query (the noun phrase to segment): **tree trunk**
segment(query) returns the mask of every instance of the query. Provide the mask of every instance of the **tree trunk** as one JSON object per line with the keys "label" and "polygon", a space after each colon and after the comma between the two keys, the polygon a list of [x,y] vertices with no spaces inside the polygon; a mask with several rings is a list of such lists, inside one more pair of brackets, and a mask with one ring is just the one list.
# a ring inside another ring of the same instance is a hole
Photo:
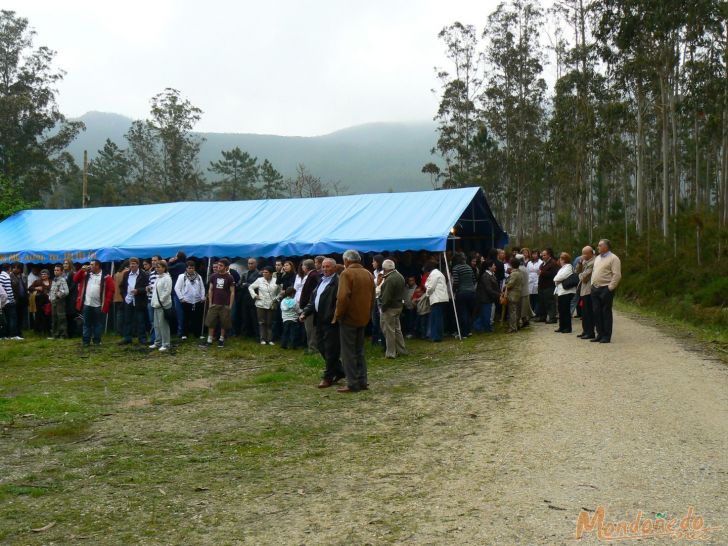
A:
{"label": "tree trunk", "polygon": [[659,78],[660,87],[661,109],[662,140],[661,144],[662,154],[662,232],[664,238],[668,238],[669,230],[670,202],[669,189],[669,148],[668,113],[667,84],[666,77],[663,71]]}
{"label": "tree trunk", "polygon": [[643,94],[640,83],[638,84],[636,96],[637,138],[637,168],[635,184],[636,201],[635,220],[635,225],[637,236],[641,236],[644,230],[645,193],[644,178],[644,160],[645,138],[644,122],[642,114]]}

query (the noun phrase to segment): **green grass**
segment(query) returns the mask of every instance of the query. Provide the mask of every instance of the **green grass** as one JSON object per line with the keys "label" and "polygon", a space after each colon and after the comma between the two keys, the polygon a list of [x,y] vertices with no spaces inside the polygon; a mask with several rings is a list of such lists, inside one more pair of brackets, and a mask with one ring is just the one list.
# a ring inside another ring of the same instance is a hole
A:
{"label": "green grass", "polygon": [[[259,525],[258,499],[276,499],[283,493],[285,502],[305,501],[306,488],[322,488],[308,483],[309,476],[332,475],[356,468],[386,468],[390,457],[401,457],[415,441],[421,423],[433,416],[418,406],[406,411],[407,404],[418,402],[418,384],[450,377],[465,363],[487,352],[501,359],[511,338],[498,334],[436,344],[408,340],[411,356],[393,361],[384,359],[382,349],[366,346],[371,390],[352,396],[316,388],[323,366],[322,357],[231,338],[224,349],[183,345],[169,355],[116,345],[114,336],[105,336],[103,347],[82,352],[75,340],[55,342],[31,338],[24,342],[0,342],[0,543],[16,544],[77,543],[82,536],[89,543],[203,543],[233,518],[237,530]],[[57,525],[42,533],[30,532],[51,522]],[[223,544],[232,535],[220,534]]]}

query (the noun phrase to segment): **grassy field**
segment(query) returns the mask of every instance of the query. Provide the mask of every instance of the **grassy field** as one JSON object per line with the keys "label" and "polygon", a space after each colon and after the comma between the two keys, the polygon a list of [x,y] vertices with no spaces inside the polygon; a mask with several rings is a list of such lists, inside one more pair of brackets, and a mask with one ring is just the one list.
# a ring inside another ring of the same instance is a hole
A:
{"label": "grassy field", "polygon": [[[347,476],[358,483],[377,473],[386,486],[386,468],[424,433],[419,425],[431,412],[424,397],[436,396],[436,390],[422,394],[421,386],[449,381],[460,364],[487,347],[489,354],[498,354],[506,336],[497,334],[438,344],[416,341],[408,342],[412,355],[395,361],[384,360],[382,350],[368,347],[371,391],[350,395],[315,388],[323,365],[322,358],[234,339],[223,349],[181,345],[171,355],[116,344],[117,338],[107,335],[101,348],[81,351],[78,341],[29,340],[0,342],[0,540],[10,544],[87,543],[122,544],[167,544],[281,543],[280,534],[275,532],[282,519],[304,537],[318,524],[292,524],[290,513],[315,509],[344,514],[347,507],[329,504],[325,484],[327,475],[348,483]],[[403,531],[401,520],[378,517],[377,530],[395,540]],[[383,503],[393,503],[399,492],[395,489],[376,498]],[[291,543],[307,542],[291,535]]]}

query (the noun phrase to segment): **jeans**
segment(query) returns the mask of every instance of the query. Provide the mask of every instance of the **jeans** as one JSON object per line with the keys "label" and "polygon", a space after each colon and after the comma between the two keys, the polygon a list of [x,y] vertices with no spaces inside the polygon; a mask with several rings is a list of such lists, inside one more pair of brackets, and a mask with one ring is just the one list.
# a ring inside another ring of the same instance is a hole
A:
{"label": "jeans", "polygon": [[494,303],[484,303],[480,305],[479,313],[474,324],[474,329],[479,332],[493,332],[493,325],[492,323]]}
{"label": "jeans", "polygon": [[429,325],[430,333],[430,339],[434,342],[439,342],[443,340],[444,320],[444,316],[445,308],[449,302],[440,302],[438,303],[431,304],[431,308]]}
{"label": "jeans", "polygon": [[471,332],[471,319],[475,304],[475,292],[463,292],[456,294],[456,300],[457,318],[459,322],[460,332],[463,338],[469,336]]}
{"label": "jeans", "polygon": [[7,304],[3,309],[6,321],[6,328],[7,336],[10,337],[19,336],[17,308],[15,303]]}
{"label": "jeans", "polygon": [[123,323],[124,327],[124,340],[130,342],[135,335],[136,335],[141,344],[146,344],[146,307],[138,307],[132,304],[124,303],[124,319]]}
{"label": "jeans", "polygon": [[294,348],[298,345],[299,329],[299,323],[295,320],[288,320],[282,323],[281,348]]}
{"label": "jeans", "polygon": [[177,333],[178,337],[182,337],[184,334],[184,308],[182,304],[177,295],[175,290],[172,290],[172,296],[173,304],[175,309],[176,317],[176,321]]}
{"label": "jeans", "polygon": [[101,310],[101,307],[93,307],[84,305],[82,309],[82,314],[84,322],[83,326],[82,339],[84,345],[89,345],[92,338],[95,345],[99,345],[101,342],[101,337],[104,326],[104,315]]}
{"label": "jeans", "polygon": [[150,327],[150,341],[153,345],[155,343],[156,335],[154,324],[154,310],[150,302],[148,302],[147,307],[147,311],[148,323]]}

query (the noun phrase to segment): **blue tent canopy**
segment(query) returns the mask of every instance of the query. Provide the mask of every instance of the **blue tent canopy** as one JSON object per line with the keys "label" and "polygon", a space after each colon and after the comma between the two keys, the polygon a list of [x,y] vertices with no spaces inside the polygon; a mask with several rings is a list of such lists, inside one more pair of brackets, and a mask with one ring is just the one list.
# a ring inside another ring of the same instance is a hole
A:
{"label": "blue tent canopy", "polygon": [[507,236],[495,220],[480,187],[435,191],[355,195],[334,197],[221,202],[181,202],[149,205],[53,210],[29,210],[18,213],[0,223],[0,262],[54,262],[69,258],[79,262],[95,258],[105,261],[119,260],[133,256],[172,255],[179,249],[194,257],[233,256],[294,256],[337,253],[353,248],[361,252],[419,250],[445,251],[451,229],[456,226],[457,236],[482,239],[487,247],[507,244]]}

